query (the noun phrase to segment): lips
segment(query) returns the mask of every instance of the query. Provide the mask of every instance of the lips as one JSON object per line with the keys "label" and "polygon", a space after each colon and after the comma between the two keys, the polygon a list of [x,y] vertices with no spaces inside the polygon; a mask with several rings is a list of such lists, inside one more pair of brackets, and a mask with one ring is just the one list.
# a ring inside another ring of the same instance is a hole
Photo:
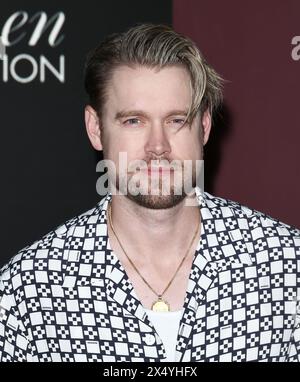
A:
{"label": "lips", "polygon": [[171,168],[150,168],[152,167],[148,168],[148,172],[169,172],[174,170]]}
{"label": "lips", "polygon": [[146,169],[142,169],[143,172],[147,172],[148,174],[155,173],[161,173],[159,174],[174,172],[174,170],[173,168],[163,167],[149,167]]}

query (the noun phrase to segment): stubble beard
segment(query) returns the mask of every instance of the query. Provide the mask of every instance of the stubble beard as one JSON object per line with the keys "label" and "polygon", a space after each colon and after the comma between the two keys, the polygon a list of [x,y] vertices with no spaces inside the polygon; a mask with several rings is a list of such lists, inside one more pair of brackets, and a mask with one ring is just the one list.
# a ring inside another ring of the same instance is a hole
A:
{"label": "stubble beard", "polygon": [[[160,175],[158,181],[155,194],[151,193],[151,187],[150,176],[148,179],[148,193],[135,193],[131,192],[130,185],[130,176],[127,183],[123,179],[118,176],[116,178],[116,182],[115,186],[118,191],[132,201],[142,207],[152,209],[168,209],[174,207],[185,200],[188,195],[193,193],[193,190],[196,186],[196,175],[193,170],[192,179],[192,187],[193,188],[186,190],[184,186],[184,179],[183,175],[181,184],[174,186],[174,178],[172,175],[170,182],[170,186],[168,190],[167,194],[163,194],[163,179]],[[136,186],[139,186],[138,181]]]}

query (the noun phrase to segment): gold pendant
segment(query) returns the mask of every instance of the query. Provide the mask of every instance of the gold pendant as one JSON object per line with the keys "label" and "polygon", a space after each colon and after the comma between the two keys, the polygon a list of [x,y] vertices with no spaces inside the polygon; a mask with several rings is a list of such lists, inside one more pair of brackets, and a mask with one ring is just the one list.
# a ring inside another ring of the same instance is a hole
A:
{"label": "gold pendant", "polygon": [[167,301],[162,300],[161,296],[158,296],[158,300],[153,303],[151,308],[153,311],[162,312],[166,312],[170,311],[170,306]]}

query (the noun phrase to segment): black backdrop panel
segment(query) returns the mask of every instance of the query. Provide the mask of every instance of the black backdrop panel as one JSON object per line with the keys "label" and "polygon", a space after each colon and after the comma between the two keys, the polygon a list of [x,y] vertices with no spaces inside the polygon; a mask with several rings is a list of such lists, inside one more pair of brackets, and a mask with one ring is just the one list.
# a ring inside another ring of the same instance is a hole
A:
{"label": "black backdrop panel", "polygon": [[[96,172],[96,163],[99,158],[89,142],[85,130],[83,113],[86,100],[83,85],[83,69],[86,53],[97,44],[107,34],[121,31],[137,22],[172,23],[172,1],[123,0],[73,2],[69,1],[12,1],[0,4],[0,33],[6,45],[6,55],[0,60],[1,170],[1,189],[2,201],[0,266],[4,264],[20,249],[38,239],[64,221],[94,206],[101,198],[96,192],[96,181],[100,174]],[[48,26],[42,34],[37,33],[46,22]],[[58,32],[55,37],[55,26]]]}

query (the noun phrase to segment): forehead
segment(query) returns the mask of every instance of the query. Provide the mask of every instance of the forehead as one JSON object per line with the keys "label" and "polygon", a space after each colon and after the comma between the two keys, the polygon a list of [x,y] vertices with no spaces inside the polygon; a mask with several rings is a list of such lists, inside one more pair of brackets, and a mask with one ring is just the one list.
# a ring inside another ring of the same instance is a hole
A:
{"label": "forehead", "polygon": [[112,112],[118,109],[131,109],[144,110],[148,112],[164,112],[168,109],[172,110],[175,109],[188,108],[191,101],[191,93],[190,76],[186,68],[178,65],[165,67],[161,69],[155,68],[149,68],[142,66],[131,67],[125,66],[121,66],[115,69],[110,82],[108,83],[106,106],[108,111],[111,110]]}

